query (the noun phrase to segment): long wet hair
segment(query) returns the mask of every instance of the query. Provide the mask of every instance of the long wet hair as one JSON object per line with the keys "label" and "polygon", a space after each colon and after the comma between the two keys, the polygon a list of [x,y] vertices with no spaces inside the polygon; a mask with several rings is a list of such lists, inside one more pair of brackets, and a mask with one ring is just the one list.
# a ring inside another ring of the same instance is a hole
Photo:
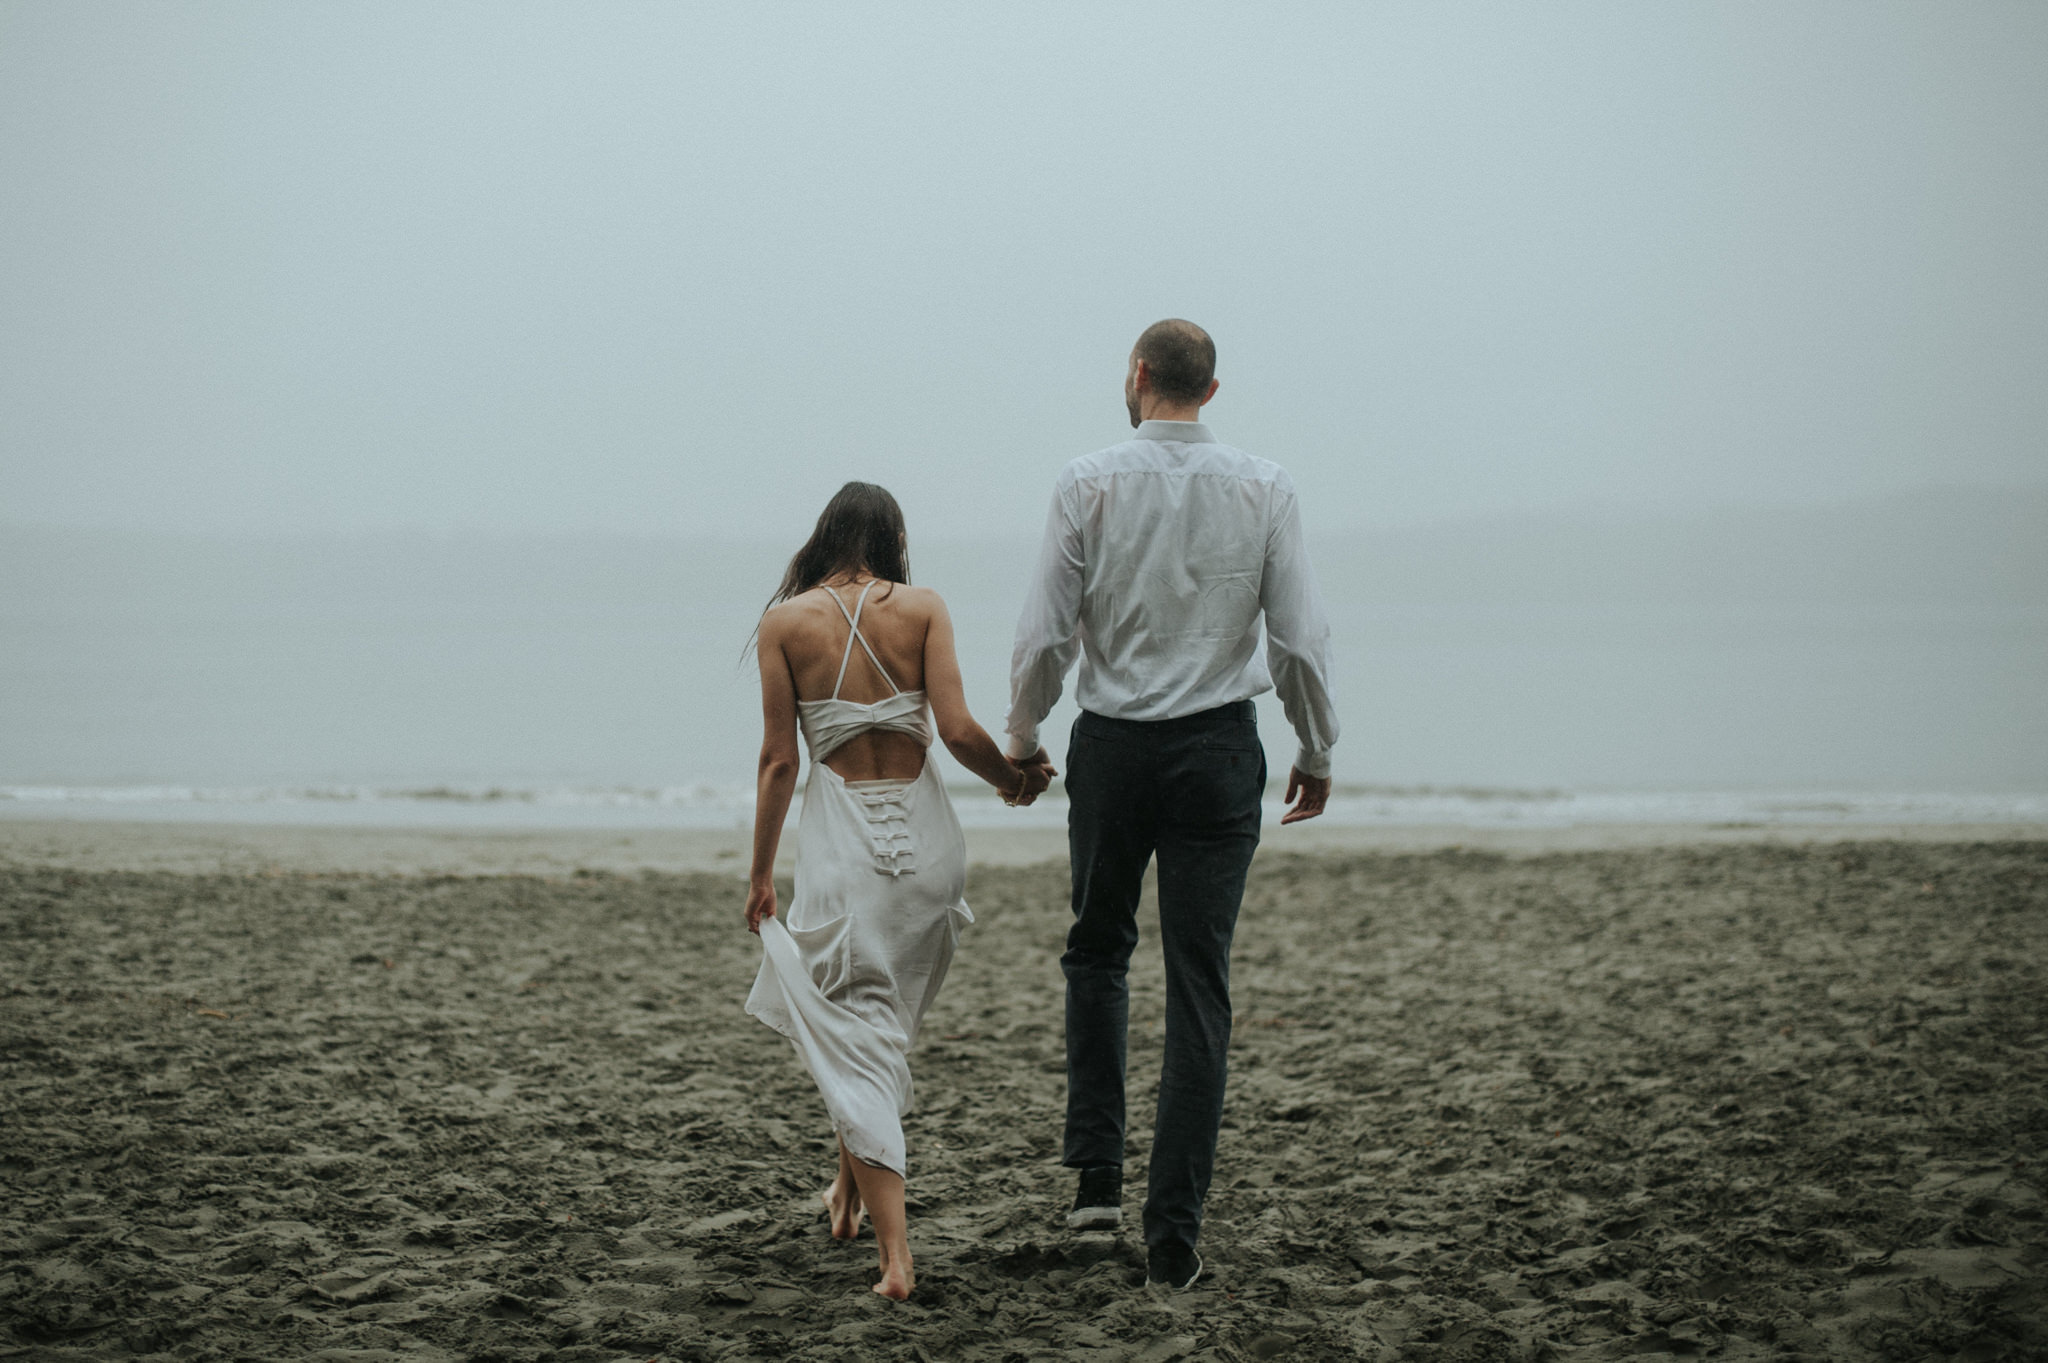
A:
{"label": "long wet hair", "polygon": [[826,504],[807,542],[793,556],[778,587],[762,612],[793,598],[835,576],[863,571],[882,581],[908,584],[910,580],[903,513],[892,493],[877,484],[849,480]]}

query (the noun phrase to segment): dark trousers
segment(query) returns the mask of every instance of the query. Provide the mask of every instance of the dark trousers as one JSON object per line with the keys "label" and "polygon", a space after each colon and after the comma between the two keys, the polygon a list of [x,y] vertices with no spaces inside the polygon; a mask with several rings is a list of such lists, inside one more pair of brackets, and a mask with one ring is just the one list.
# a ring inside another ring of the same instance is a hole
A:
{"label": "dark trousers", "polygon": [[1147,1246],[1196,1242],[1213,1165],[1224,1096],[1232,1017],[1229,989],[1230,950],[1248,867],[1258,843],[1266,768],[1250,700],[1180,718],[1152,723],[1115,720],[1084,712],[1074,725],[1066,766],[1074,920],[1065,951],[1068,1104],[1063,1163],[1078,1168],[1123,1164],[1124,1155],[1129,959],[1138,940],[1136,913],[1144,870],[1155,853],[1166,992],[1164,1054],[1143,1223]]}

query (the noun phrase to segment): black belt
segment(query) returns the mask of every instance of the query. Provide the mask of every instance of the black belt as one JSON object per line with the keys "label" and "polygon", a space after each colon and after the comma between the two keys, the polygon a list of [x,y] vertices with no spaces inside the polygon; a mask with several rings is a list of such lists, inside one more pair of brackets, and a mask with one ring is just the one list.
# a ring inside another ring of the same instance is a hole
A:
{"label": "black belt", "polygon": [[1253,700],[1245,699],[1185,715],[1161,720],[1145,721],[1114,718],[1083,710],[1082,718],[1097,723],[1132,727],[1160,733],[1183,731],[1196,731],[1251,722],[1255,721],[1256,709]]}

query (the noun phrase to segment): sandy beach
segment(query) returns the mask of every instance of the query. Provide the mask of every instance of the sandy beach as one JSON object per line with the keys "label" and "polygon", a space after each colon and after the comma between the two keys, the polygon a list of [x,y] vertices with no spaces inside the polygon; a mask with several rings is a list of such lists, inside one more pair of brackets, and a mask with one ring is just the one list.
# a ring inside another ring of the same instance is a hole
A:
{"label": "sandy beach", "polygon": [[[2047,1356],[2048,840],[2040,829],[1622,830],[1335,832],[1261,854],[1238,930],[1232,1084],[1198,1287],[1180,1296],[1145,1288],[1136,1234],[1072,1237],[1062,1225],[1071,1179],[1056,1163],[1063,1085],[1057,957],[1067,911],[1057,841],[982,842],[969,894],[977,916],[914,1060],[920,1103],[908,1122],[917,1296],[898,1306],[872,1296],[873,1245],[833,1242],[816,1201],[832,1148],[821,1105],[786,1044],[739,1010],[757,959],[724,835],[455,834],[0,823],[0,1357],[63,1359],[597,1360],[824,1359],[1554,1359],[1628,1357],[1999,1360]],[[1151,933],[1134,966],[1132,1184],[1141,1187],[1163,999]]]}

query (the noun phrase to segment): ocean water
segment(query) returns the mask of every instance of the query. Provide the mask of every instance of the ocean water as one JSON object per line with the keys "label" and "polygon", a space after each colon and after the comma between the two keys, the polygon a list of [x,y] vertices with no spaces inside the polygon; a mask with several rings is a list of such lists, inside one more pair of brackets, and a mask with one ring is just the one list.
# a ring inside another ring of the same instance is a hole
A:
{"label": "ocean water", "polygon": [[[1313,536],[1332,622],[1343,735],[1333,818],[1356,822],[2041,820],[2048,773],[2048,497],[1956,495],[1790,512],[1722,513],[1658,522],[1541,520]],[[247,539],[0,528],[0,816],[231,818],[319,822],[720,826],[747,817],[758,732],[758,697],[744,642],[791,546],[709,541],[404,535]],[[913,576],[945,594],[955,617],[970,705],[993,732],[1006,702],[1008,652],[1032,542],[919,540],[913,526]],[[1284,777],[1293,743],[1270,696],[1260,714],[1273,774]],[[970,777],[942,756],[969,818],[984,817]],[[1064,703],[1047,728],[1056,760],[1073,710]],[[1060,817],[1052,800],[1030,818]]]}

